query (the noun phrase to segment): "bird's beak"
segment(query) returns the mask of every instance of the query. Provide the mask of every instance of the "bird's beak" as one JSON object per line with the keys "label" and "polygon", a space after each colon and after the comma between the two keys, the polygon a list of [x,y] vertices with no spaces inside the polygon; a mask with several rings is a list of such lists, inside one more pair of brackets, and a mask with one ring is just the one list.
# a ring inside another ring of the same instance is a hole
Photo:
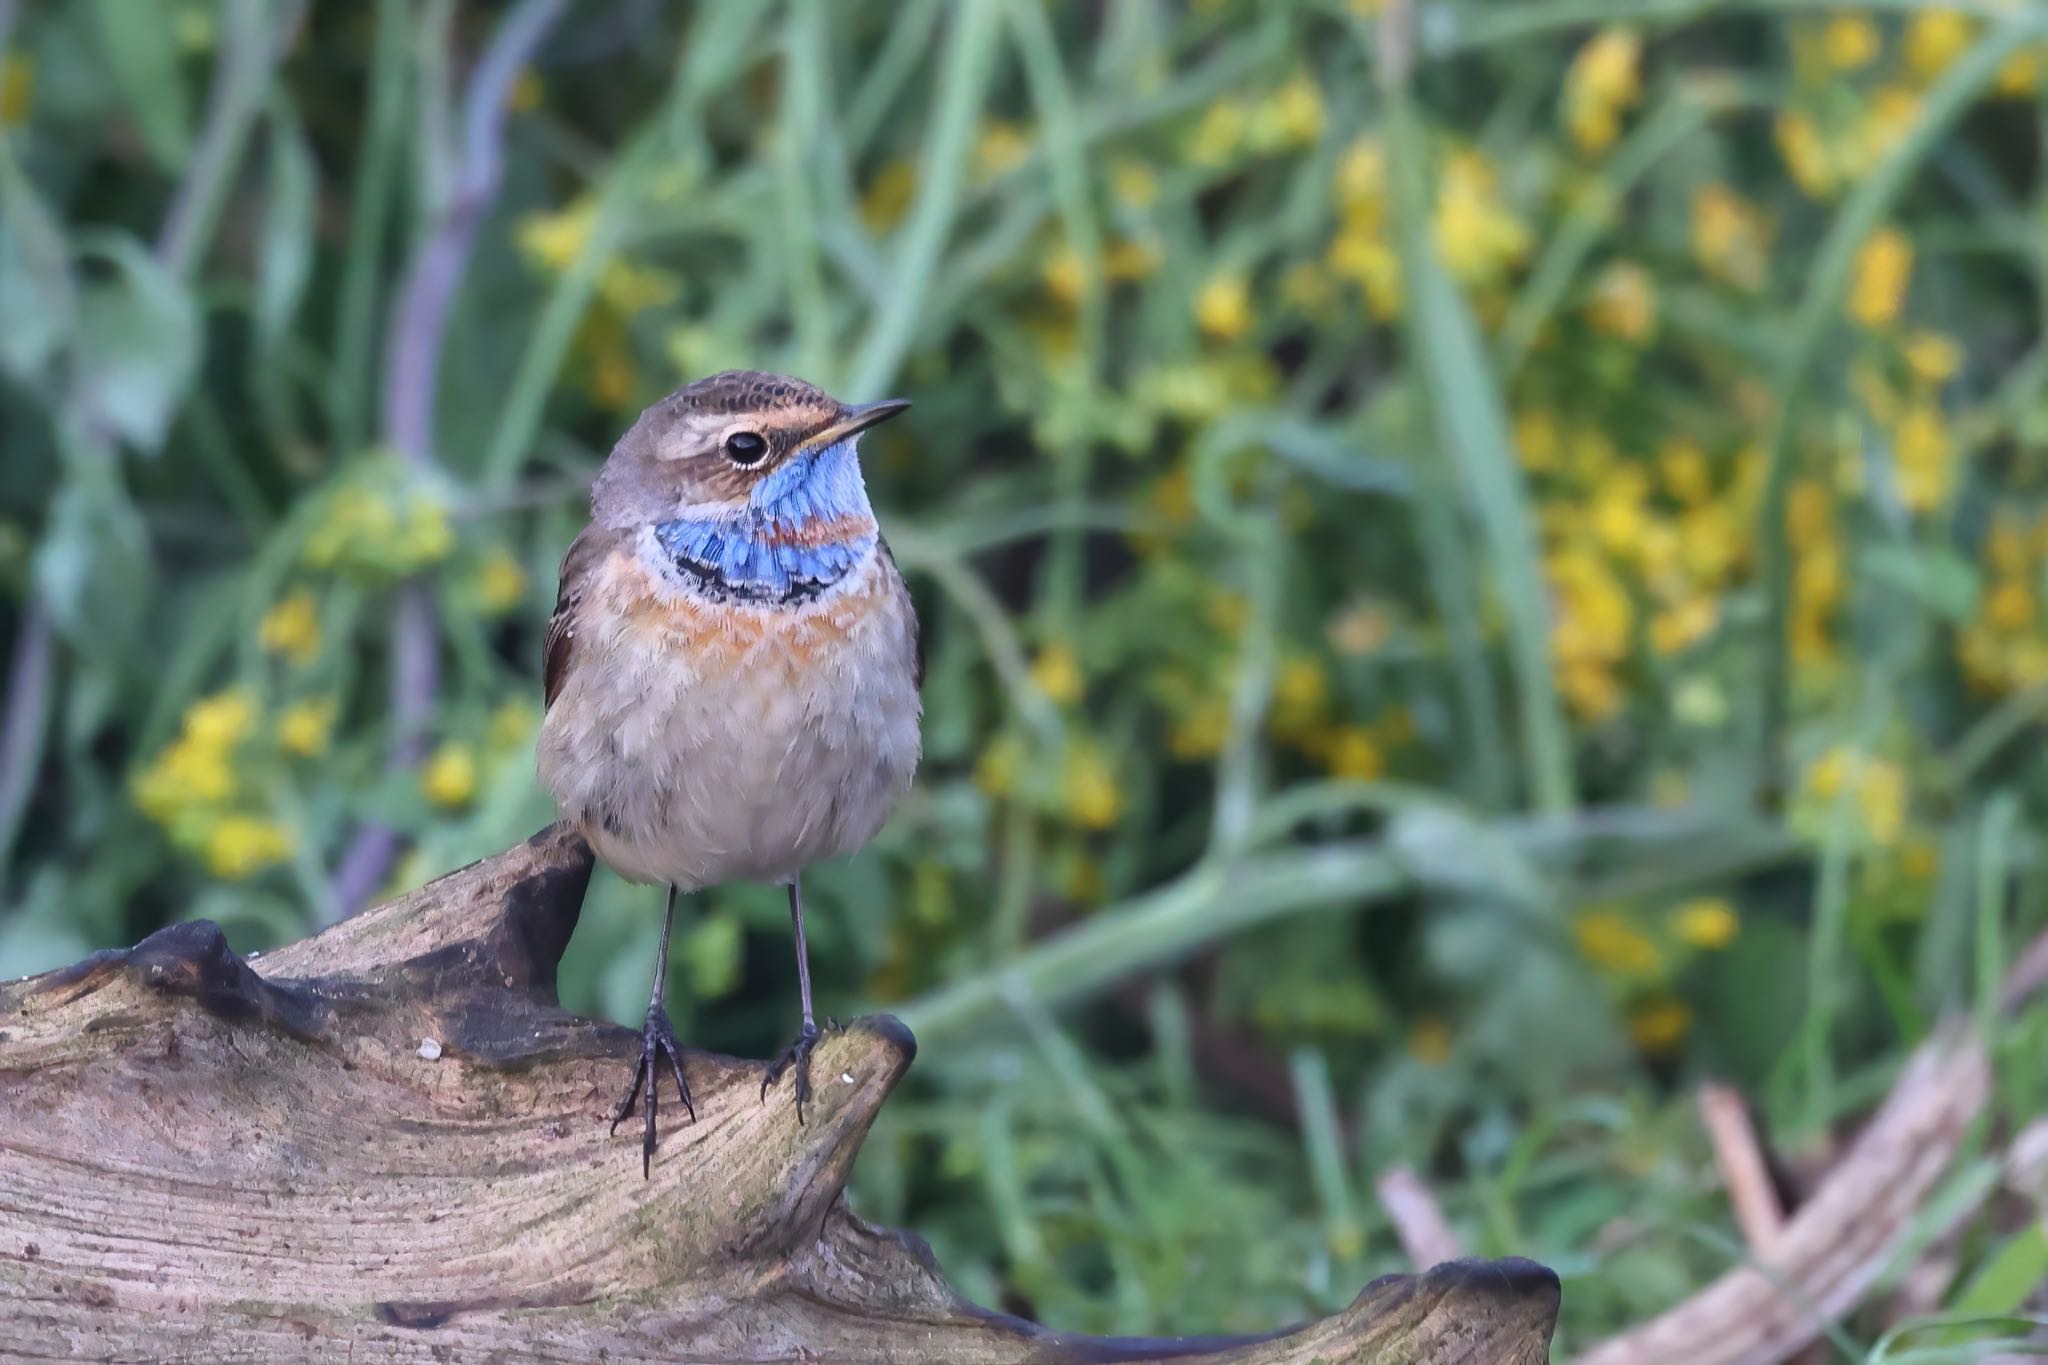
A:
{"label": "bird's beak", "polygon": [[846,439],[901,413],[911,406],[908,400],[888,399],[865,404],[843,406],[839,420],[804,443],[811,448],[822,448]]}

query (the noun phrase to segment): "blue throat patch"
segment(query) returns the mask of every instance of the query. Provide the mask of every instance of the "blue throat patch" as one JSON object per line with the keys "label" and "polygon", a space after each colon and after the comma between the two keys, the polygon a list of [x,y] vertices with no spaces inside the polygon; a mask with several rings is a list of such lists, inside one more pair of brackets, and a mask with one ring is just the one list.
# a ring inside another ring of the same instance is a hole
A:
{"label": "blue throat patch", "polygon": [[[666,520],[654,526],[655,536],[677,570],[703,594],[714,599],[787,604],[811,600],[847,576],[873,552],[878,541],[852,438],[794,458],[767,475],[755,488],[747,506],[736,511]],[[851,519],[869,528],[848,538],[817,544],[776,543],[806,527]]]}

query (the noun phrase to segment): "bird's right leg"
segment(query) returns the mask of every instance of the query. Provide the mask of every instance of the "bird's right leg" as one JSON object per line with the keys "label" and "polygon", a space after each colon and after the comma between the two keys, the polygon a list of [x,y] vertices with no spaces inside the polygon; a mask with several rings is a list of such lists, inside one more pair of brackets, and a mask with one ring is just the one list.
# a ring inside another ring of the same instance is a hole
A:
{"label": "bird's right leg", "polygon": [[677,1092],[692,1122],[696,1121],[691,1097],[682,1071],[679,1046],[664,1007],[668,952],[677,889],[672,885],[668,889],[649,1005],[643,1028],[643,1048],[631,1086],[618,1105],[612,1117],[611,1132],[632,1113],[644,1085],[646,1096],[643,1153],[643,1179],[651,1175],[651,1159],[657,1140],[657,1073],[662,1055],[665,1051]]}

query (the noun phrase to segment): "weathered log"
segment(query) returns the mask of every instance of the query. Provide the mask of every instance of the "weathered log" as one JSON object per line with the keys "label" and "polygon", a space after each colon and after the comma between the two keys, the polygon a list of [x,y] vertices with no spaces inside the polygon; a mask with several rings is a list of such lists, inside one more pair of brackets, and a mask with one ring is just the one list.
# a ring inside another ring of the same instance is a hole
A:
{"label": "weathered log", "polygon": [[824,1039],[814,1057],[819,1095],[801,1127],[786,1104],[760,1102],[761,1064],[696,1053],[689,1058],[698,1122],[666,1125],[652,1180],[641,1180],[637,1133],[607,1134],[607,1109],[639,1043],[632,1031],[568,1015],[554,1001],[555,970],[579,912],[592,860],[579,838],[554,830],[279,951],[244,961],[209,922],[175,924],[135,946],[0,989],[0,1345],[9,1359],[408,1360],[689,1360],[1545,1362],[1560,1290],[1552,1273],[1528,1262],[1456,1263],[1372,1283],[1345,1312],[1264,1339],[1112,1339],[1061,1334],[971,1305],[947,1284],[919,1239],[862,1223],[841,1194],[861,1140],[916,1050],[910,1034],[889,1017],[863,1019]]}

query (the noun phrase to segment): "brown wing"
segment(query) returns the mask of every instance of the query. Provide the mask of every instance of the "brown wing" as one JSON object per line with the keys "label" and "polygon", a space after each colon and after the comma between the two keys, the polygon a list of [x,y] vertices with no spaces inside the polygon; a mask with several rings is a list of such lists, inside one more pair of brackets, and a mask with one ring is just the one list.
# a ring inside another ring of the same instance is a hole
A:
{"label": "brown wing", "polygon": [[579,611],[586,586],[592,582],[598,569],[616,542],[617,532],[604,528],[588,527],[573,540],[562,562],[557,602],[546,629],[544,643],[544,709],[551,707],[564,686],[576,644]]}

